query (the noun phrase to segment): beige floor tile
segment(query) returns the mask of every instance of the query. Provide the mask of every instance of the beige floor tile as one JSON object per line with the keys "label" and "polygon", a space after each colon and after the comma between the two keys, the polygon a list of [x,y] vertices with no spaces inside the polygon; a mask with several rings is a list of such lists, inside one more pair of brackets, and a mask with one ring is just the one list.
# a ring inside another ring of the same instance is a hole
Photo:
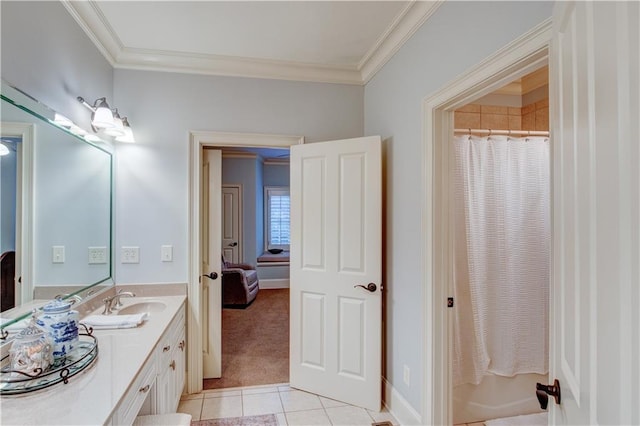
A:
{"label": "beige floor tile", "polygon": [[317,395],[297,390],[291,390],[293,391],[279,393],[282,403],[285,412],[319,409],[324,408]]}
{"label": "beige floor tile", "polygon": [[283,412],[283,409],[279,393],[275,392],[276,393],[265,393],[245,395],[242,396],[243,406],[243,416],[247,416],[267,414],[278,413]]}
{"label": "beige floor tile", "polygon": [[276,416],[278,423],[279,426],[288,426],[288,425],[285,414],[283,413],[277,413]]}
{"label": "beige floor tile", "polygon": [[269,393],[278,392],[278,388],[276,387],[254,387],[256,388],[251,388],[243,389],[242,392],[243,395],[248,395],[265,393]]}
{"label": "beige floor tile", "polygon": [[202,393],[198,393],[194,394],[183,394],[181,397],[181,401],[187,400],[202,399],[204,394]]}
{"label": "beige floor tile", "polygon": [[316,409],[318,410],[313,410],[290,412],[286,413],[286,419],[289,426],[300,426],[323,425],[331,425],[331,422],[323,409]]}
{"label": "beige floor tile", "polygon": [[485,423],[483,422],[476,422],[472,423],[466,425],[468,426],[485,426]]}
{"label": "beige floor tile", "polygon": [[278,391],[283,392],[287,392],[293,390],[289,385],[281,385],[283,386],[278,386]]}
{"label": "beige floor tile", "polygon": [[323,397],[320,397],[320,399],[324,408],[328,408],[339,407],[348,405],[346,403]]}
{"label": "beige floor tile", "polygon": [[205,398],[202,409],[201,420],[234,417],[239,417],[243,415],[243,404],[241,396],[224,396],[226,397],[210,398]]}
{"label": "beige floor tile", "polygon": [[183,413],[188,414],[192,416],[192,420],[200,420],[201,412],[202,411],[203,399],[192,399],[190,400],[185,400],[180,402],[177,411],[179,413]]}
{"label": "beige floor tile", "polygon": [[[369,415],[372,417],[375,422],[382,422],[386,421],[390,422],[394,425],[398,426],[400,424],[396,418],[390,413],[388,411],[385,407],[380,412],[370,411],[372,410],[367,410]],[[461,425],[464,426],[466,425]]]}
{"label": "beige floor tile", "polygon": [[328,408],[325,410],[331,421],[332,425],[359,426],[370,426],[373,420],[372,418],[366,410],[362,408],[351,406],[340,407]]}
{"label": "beige floor tile", "polygon": [[204,393],[204,397],[207,398],[219,397],[230,396],[241,396],[243,391],[239,390],[227,390],[221,389],[223,390],[213,390],[205,391]]}

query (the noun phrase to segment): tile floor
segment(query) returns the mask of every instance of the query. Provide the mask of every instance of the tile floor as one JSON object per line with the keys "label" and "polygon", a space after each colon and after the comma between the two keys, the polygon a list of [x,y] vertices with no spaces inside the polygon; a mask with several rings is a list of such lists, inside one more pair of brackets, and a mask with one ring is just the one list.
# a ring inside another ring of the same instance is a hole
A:
{"label": "tile floor", "polygon": [[330,425],[369,426],[374,422],[389,421],[396,425],[400,425],[386,409],[379,413],[349,405],[313,394],[293,389],[286,384],[259,386],[213,390],[207,390],[197,394],[183,396],[177,411],[183,413],[192,414],[192,420],[199,420],[260,415],[265,414],[275,414],[280,425],[288,426],[301,425]]}
{"label": "tile floor", "polygon": [[453,426],[483,426],[486,424],[482,422],[473,422],[475,423],[459,424]]}

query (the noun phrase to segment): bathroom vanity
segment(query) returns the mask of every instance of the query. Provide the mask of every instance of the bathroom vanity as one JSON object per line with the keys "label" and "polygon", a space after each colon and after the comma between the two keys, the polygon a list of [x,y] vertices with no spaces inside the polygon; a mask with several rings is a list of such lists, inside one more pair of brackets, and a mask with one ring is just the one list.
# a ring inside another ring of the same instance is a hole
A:
{"label": "bathroom vanity", "polygon": [[184,386],[186,354],[185,325],[185,295],[174,296],[138,297],[123,299],[124,308],[134,305],[149,313],[148,319],[137,328],[100,330],[92,331],[98,342],[98,356],[92,366],[70,379],[68,384],[60,383],[42,390],[15,396],[3,396],[0,401],[1,424],[35,425],[39,424],[82,425],[130,425],[139,414],[161,414],[175,412]]}

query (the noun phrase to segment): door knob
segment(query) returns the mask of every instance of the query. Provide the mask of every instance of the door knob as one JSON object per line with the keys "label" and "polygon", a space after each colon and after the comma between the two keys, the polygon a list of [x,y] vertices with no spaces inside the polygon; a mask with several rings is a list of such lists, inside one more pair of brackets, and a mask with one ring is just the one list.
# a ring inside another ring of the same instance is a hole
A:
{"label": "door knob", "polygon": [[536,395],[540,404],[541,408],[546,410],[548,403],[548,396],[550,395],[554,397],[556,404],[561,404],[561,392],[559,380],[555,379],[553,385],[546,385],[539,383],[536,384]]}
{"label": "door knob", "polygon": [[231,242],[233,243],[229,243],[228,246],[231,247],[235,247],[239,244],[236,242]]}
{"label": "door knob", "polygon": [[213,280],[217,279],[218,277],[218,276],[217,272],[212,272],[208,274],[204,274],[201,276],[209,278]]}
{"label": "door knob", "polygon": [[375,292],[377,289],[377,287],[375,283],[370,283],[366,286],[362,285],[355,285],[354,288],[359,287],[360,287],[371,292]]}

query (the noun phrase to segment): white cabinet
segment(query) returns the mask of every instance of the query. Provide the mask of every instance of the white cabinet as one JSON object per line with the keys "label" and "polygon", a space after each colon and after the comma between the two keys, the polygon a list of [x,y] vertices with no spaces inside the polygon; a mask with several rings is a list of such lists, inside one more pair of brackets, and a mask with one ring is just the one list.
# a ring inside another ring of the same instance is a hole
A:
{"label": "white cabinet", "polygon": [[114,414],[112,423],[116,425],[128,425],[132,424],[148,398],[154,399],[156,376],[156,363],[152,362],[147,362],[142,369],[125,395],[122,401]]}
{"label": "white cabinet", "polygon": [[183,303],[175,316],[164,332],[153,352],[136,377],[111,419],[111,425],[130,425],[139,414],[164,414],[176,412],[184,386],[186,373],[185,307]]}
{"label": "white cabinet", "polygon": [[172,413],[176,412],[183,389],[185,380],[186,349],[185,332],[184,309],[182,309],[169,327],[162,340],[156,349],[157,369],[156,392],[156,405],[155,414],[161,414]]}

